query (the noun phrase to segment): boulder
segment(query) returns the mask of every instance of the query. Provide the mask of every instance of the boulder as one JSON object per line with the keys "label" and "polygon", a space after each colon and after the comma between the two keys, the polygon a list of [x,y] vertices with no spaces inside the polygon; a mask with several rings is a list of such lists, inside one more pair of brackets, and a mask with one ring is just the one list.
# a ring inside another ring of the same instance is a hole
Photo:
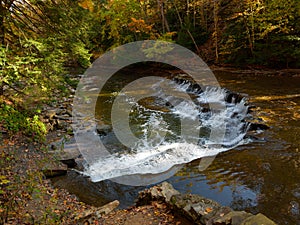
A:
{"label": "boulder", "polygon": [[59,140],[61,141],[50,144],[50,148],[53,149],[48,152],[54,156],[54,158],[55,158],[64,164],[68,166],[68,168],[73,168],[77,166],[77,159],[81,157],[81,154],[74,139],[73,139],[68,143],[64,143],[63,144],[64,140]]}
{"label": "boulder", "polygon": [[181,193],[179,192],[173,188],[173,186],[167,182],[163,182],[161,185],[152,187],[152,188],[144,190],[145,191],[140,192],[137,200],[136,203],[137,206],[144,205],[146,205],[154,201],[160,200],[165,202],[170,203],[171,199],[174,195],[178,195]]}
{"label": "boulder", "polygon": [[260,213],[259,214],[251,216],[247,218],[243,221],[241,221],[243,222],[239,224],[241,225],[276,225],[276,223],[275,223],[264,215]]}
{"label": "boulder", "polygon": [[97,124],[96,129],[97,133],[101,136],[105,136],[112,131],[112,127],[108,125],[102,124]]}
{"label": "boulder", "polygon": [[118,200],[115,200],[103,206],[99,207],[95,207],[91,209],[86,210],[75,216],[75,220],[78,222],[75,224],[85,224],[87,221],[87,224],[95,224],[91,222],[95,219],[100,219],[102,216],[107,214],[111,212],[119,206],[119,204],[120,204]]}
{"label": "boulder", "polygon": [[52,120],[55,115],[57,114],[57,110],[53,109],[51,110],[47,110],[45,113],[45,117],[51,120]]}
{"label": "boulder", "polygon": [[219,212],[213,217],[209,219],[206,223],[208,225],[215,225],[219,224],[230,225],[239,225],[247,218],[251,216],[252,216],[252,214],[244,212],[245,211],[231,211],[231,210],[228,212]]}
{"label": "boulder", "polygon": [[43,166],[41,170],[46,177],[47,178],[51,178],[53,177],[65,175],[67,173],[67,169],[68,169],[67,165],[57,162],[51,162],[53,163],[48,163]]}

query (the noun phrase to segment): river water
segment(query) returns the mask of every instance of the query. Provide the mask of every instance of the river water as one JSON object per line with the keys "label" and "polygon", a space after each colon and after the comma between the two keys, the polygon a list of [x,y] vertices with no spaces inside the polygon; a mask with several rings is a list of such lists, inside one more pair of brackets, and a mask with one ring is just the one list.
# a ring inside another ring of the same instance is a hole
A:
{"label": "river water", "polygon": [[[279,224],[300,224],[299,206],[300,202],[300,156],[299,152],[300,118],[300,77],[282,76],[267,74],[256,75],[252,73],[237,73],[216,71],[215,74],[219,83],[223,87],[235,92],[243,93],[248,96],[249,104],[257,106],[253,113],[255,118],[260,118],[261,122],[266,124],[271,128],[260,133],[255,133],[256,140],[251,142],[243,143],[217,155],[213,162],[207,169],[202,171],[198,169],[200,160],[194,160],[183,165],[176,174],[167,179],[179,192],[198,194],[217,201],[223,205],[229,206],[236,210],[243,210],[253,213],[262,212]],[[54,185],[66,188],[72,193],[76,194],[82,201],[98,206],[115,199],[119,199],[122,207],[132,205],[138,191],[146,188],[118,184],[111,181],[102,181],[95,183],[84,177],[71,171],[67,176],[53,179]],[[123,85],[137,78],[137,74],[128,71],[116,77],[105,87],[107,91],[102,93],[102,99],[97,104],[97,111],[99,119],[105,123],[110,113],[110,99],[114,92]],[[106,144],[117,146],[114,138],[108,138]]]}

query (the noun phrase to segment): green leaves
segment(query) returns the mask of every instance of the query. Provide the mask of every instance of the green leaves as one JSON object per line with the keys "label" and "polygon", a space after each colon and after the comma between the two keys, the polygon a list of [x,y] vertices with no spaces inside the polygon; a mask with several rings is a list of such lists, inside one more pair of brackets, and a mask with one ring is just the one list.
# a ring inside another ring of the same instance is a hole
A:
{"label": "green leaves", "polygon": [[48,132],[47,131],[45,124],[40,120],[38,115],[34,114],[33,115],[29,112],[24,111],[20,112],[14,108],[14,106],[6,104],[7,103],[2,102],[0,105],[1,105],[0,116],[0,122],[5,129],[10,133],[15,133],[21,131],[22,131],[23,134],[27,135],[35,140],[43,139],[44,135]]}
{"label": "green leaves", "polygon": [[221,43],[221,55],[230,62],[247,64],[248,63],[262,64],[268,66],[284,67],[293,66],[299,66],[298,54],[300,33],[298,28],[300,24],[299,17],[299,7],[296,0],[282,1],[278,0],[260,1],[245,0],[243,1],[232,1],[231,6],[232,10],[234,5],[238,5],[239,12],[234,12],[236,16],[231,16],[222,20],[227,20],[226,29],[223,35]]}

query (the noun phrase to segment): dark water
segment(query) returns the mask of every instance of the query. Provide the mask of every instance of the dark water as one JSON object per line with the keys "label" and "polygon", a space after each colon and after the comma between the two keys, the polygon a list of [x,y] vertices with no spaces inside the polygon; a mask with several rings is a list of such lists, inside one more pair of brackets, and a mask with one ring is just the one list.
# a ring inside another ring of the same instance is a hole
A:
{"label": "dark water", "polygon": [[[300,224],[299,206],[300,202],[300,160],[299,147],[300,141],[300,78],[279,76],[246,74],[238,74],[226,72],[216,72],[215,74],[221,86],[236,92],[246,93],[249,97],[249,102],[257,107],[255,111],[258,117],[263,119],[270,128],[259,135],[260,141],[241,146],[218,155],[212,164],[204,171],[198,171],[199,160],[194,161],[186,165],[172,177],[166,180],[181,192],[198,194],[215,200],[236,210],[243,210],[254,213],[262,212],[279,224]],[[53,180],[55,185],[66,188],[71,192],[77,195],[82,201],[99,206],[109,201],[116,199],[121,200],[121,208],[131,205],[139,190],[144,189],[135,187],[121,185],[108,181],[93,183],[71,171],[65,178],[57,178]],[[116,88],[116,84],[120,85],[133,79],[134,74],[127,74],[106,89]],[[109,103],[102,103],[100,115],[109,114]]]}

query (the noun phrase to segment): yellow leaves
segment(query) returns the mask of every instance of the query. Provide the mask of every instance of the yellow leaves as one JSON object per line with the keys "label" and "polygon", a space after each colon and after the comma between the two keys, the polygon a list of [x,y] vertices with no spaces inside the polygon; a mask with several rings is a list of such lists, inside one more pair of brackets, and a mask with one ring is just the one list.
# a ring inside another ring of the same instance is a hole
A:
{"label": "yellow leaves", "polygon": [[10,182],[6,176],[2,175],[0,175],[0,185],[2,185],[10,183]]}
{"label": "yellow leaves", "polygon": [[92,12],[94,11],[94,5],[92,1],[93,0],[81,0],[78,4],[79,6]]}
{"label": "yellow leaves", "polygon": [[131,17],[132,22],[128,24],[128,26],[130,30],[135,32],[138,33],[142,32],[145,33],[150,33],[152,30],[153,25],[147,25],[143,19],[136,19],[132,17],[132,19]]}

